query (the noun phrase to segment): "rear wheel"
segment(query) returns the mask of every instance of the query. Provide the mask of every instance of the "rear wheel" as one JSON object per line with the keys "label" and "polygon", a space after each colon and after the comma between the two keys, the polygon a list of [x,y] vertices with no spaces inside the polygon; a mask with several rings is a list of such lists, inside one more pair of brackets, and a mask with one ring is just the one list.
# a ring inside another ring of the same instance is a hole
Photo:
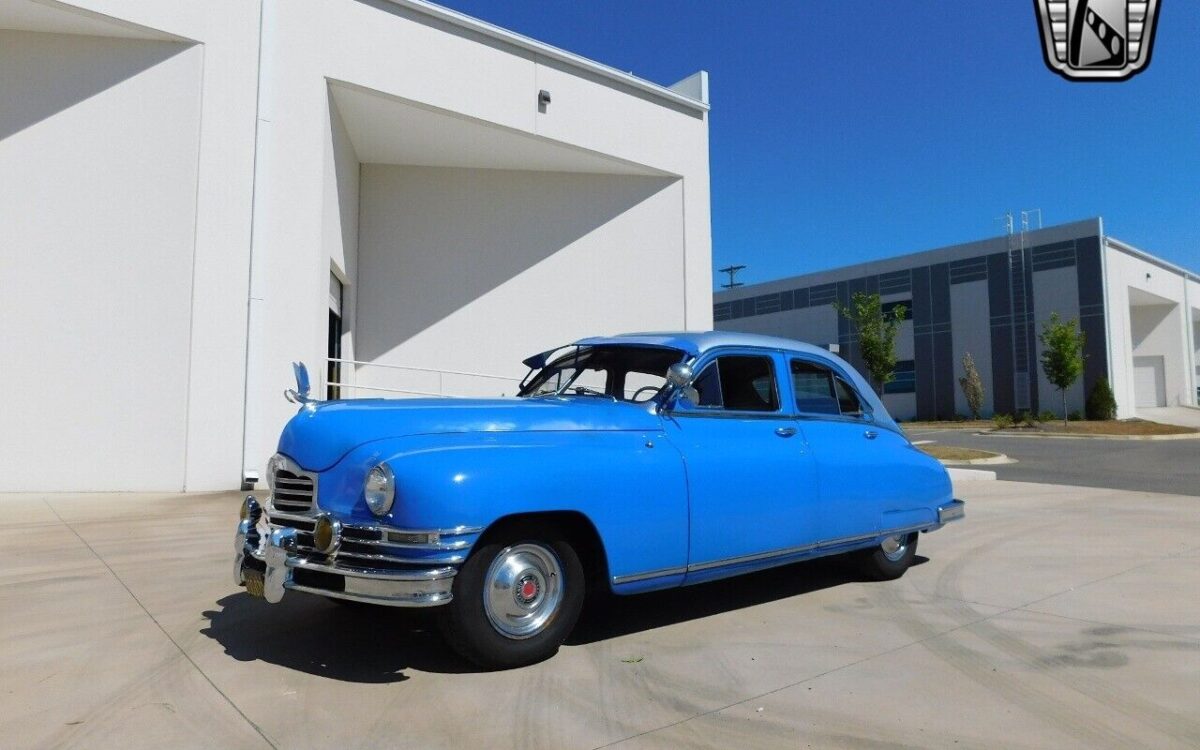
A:
{"label": "rear wheel", "polygon": [[886,537],[879,546],[857,552],[860,567],[865,575],[876,580],[892,580],[901,577],[912,563],[916,553],[918,534],[914,533]]}
{"label": "rear wheel", "polygon": [[485,668],[510,668],[534,663],[553,656],[574,627],[583,605],[585,590],[583,567],[575,550],[556,529],[542,525],[510,529],[476,549],[454,578],[452,603],[441,608],[441,629],[448,644],[464,657]]}

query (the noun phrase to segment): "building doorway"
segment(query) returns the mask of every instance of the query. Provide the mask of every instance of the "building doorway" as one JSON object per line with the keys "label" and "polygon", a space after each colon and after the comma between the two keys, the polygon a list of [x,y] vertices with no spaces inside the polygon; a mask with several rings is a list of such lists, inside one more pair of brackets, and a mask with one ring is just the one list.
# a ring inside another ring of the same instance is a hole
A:
{"label": "building doorway", "polygon": [[342,335],[343,331],[342,318],[343,286],[340,280],[331,271],[330,277],[328,323],[327,364],[326,380],[327,388],[326,399],[333,400],[340,398],[341,393],[342,353]]}
{"label": "building doorway", "polygon": [[1135,393],[1135,405],[1140,408],[1147,407],[1163,407],[1167,405],[1165,382],[1165,368],[1163,356],[1135,356],[1133,360]]}

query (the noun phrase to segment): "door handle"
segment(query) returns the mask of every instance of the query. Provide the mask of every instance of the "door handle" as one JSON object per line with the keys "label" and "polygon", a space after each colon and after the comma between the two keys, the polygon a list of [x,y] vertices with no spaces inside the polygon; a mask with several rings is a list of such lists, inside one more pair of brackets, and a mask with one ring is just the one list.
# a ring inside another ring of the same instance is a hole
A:
{"label": "door handle", "polygon": [[780,437],[786,438],[794,436],[797,432],[797,429],[794,427],[780,427],[775,430],[775,434]]}
{"label": "door handle", "polygon": [[873,440],[879,436],[877,432],[873,430],[867,430],[862,434],[866,439]]}

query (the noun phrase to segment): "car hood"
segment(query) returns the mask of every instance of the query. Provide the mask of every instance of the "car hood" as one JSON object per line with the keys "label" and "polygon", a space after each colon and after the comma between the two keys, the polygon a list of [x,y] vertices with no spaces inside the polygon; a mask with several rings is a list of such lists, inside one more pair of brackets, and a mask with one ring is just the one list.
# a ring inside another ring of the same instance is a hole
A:
{"label": "car hood", "polygon": [[580,396],[525,399],[385,399],[333,401],[305,405],[284,427],[277,449],[308,471],[324,471],[355,447],[374,440],[423,434],[478,432],[575,431],[615,430],[650,431],[659,429],[659,419],[647,405],[613,401],[596,397]]}

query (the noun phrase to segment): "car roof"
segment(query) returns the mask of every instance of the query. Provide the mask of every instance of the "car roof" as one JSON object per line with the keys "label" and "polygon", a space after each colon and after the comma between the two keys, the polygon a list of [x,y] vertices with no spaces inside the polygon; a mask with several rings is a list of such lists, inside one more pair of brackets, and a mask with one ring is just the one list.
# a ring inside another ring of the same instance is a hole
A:
{"label": "car roof", "polygon": [[778,337],[728,331],[678,332],[652,332],[630,333],[604,337],[590,337],[573,342],[577,345],[630,345],[661,346],[679,349],[693,356],[699,355],[709,350],[724,347],[747,347],[780,350],[830,356],[828,349],[804,342]]}

